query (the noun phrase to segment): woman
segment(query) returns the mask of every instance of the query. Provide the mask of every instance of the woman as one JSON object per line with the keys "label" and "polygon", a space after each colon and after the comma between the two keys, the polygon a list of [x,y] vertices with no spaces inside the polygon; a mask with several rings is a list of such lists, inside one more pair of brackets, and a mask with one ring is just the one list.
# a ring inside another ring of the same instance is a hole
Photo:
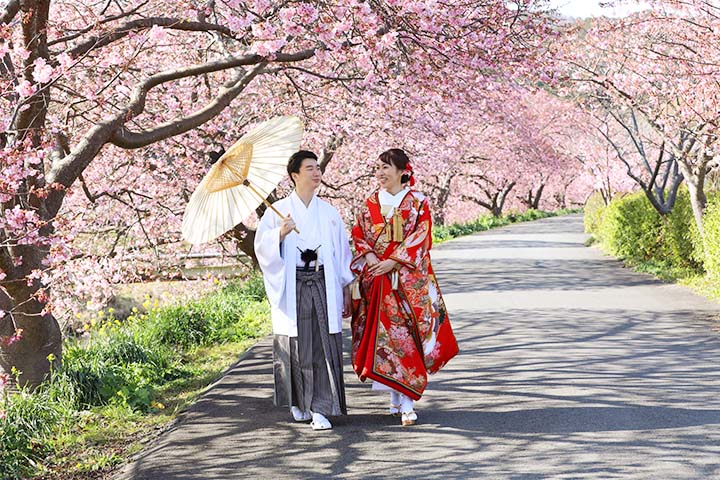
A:
{"label": "woman", "polygon": [[374,389],[390,390],[390,414],[401,414],[403,425],[413,425],[417,419],[413,402],[421,397],[427,385],[427,374],[436,372],[459,352],[447,315],[446,309],[431,265],[429,253],[432,243],[431,216],[427,199],[423,194],[406,187],[414,185],[412,168],[406,153],[399,149],[390,149],[379,156],[376,166],[376,176],[380,188],[368,198],[360,212],[352,234],[357,255],[350,266],[358,276],[353,292],[352,351],[353,368],[361,380],[372,379]]}

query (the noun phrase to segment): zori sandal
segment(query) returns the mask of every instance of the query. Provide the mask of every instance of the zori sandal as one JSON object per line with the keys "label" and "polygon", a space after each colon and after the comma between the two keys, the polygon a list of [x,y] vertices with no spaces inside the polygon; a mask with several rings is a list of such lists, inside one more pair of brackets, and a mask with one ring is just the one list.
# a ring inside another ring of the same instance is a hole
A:
{"label": "zori sandal", "polygon": [[291,412],[295,421],[298,422],[306,422],[312,420],[312,414],[308,411],[303,411],[299,408],[295,406],[291,407]]}
{"label": "zori sandal", "polygon": [[332,425],[328,419],[323,415],[319,413],[312,413],[312,420],[311,424],[312,429],[317,431],[326,430],[332,429]]}
{"label": "zori sandal", "polygon": [[417,414],[413,411],[409,411],[411,412],[403,412],[401,416],[401,421],[403,426],[411,426],[416,424],[417,418]]}

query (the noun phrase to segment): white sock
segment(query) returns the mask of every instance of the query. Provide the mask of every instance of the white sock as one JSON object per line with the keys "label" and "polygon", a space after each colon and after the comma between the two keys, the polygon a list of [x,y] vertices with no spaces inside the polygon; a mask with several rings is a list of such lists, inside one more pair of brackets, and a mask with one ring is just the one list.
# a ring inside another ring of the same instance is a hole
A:
{"label": "white sock", "polygon": [[400,394],[400,405],[401,405],[400,409],[401,413],[408,413],[414,410],[414,401],[410,398],[403,394]]}

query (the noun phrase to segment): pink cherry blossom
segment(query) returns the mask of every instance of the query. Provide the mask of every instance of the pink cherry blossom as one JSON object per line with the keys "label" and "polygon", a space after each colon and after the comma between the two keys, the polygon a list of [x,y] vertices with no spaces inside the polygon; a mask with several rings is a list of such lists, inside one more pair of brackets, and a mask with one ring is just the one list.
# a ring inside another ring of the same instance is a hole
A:
{"label": "pink cherry blossom", "polygon": [[16,91],[21,97],[26,98],[32,96],[37,90],[37,85],[33,84],[27,80],[22,80],[15,89]]}
{"label": "pink cherry blossom", "polygon": [[148,39],[155,43],[159,43],[165,41],[167,37],[167,33],[166,29],[157,25],[153,25],[148,32]]}
{"label": "pink cherry blossom", "polygon": [[33,78],[36,82],[41,83],[45,83],[49,82],[52,78],[53,72],[53,68],[47,64],[46,60],[42,58],[37,58],[34,63]]}

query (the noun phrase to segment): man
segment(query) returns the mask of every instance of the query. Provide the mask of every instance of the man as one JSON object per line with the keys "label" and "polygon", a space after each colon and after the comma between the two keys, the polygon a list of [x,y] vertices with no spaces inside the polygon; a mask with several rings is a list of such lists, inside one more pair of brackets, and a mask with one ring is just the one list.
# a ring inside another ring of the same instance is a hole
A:
{"label": "man", "polygon": [[325,430],[333,427],[327,417],[346,414],[342,358],[342,318],[350,315],[351,304],[349,286],[354,279],[349,267],[351,259],[348,239],[341,217],[335,208],[315,195],[323,177],[315,153],[303,150],[291,155],[287,169],[295,188],[290,195],[274,204],[284,217],[268,209],[261,219],[256,232],[254,247],[263,274],[267,294],[272,310],[275,394],[274,401],[276,406],[290,406],[295,421],[310,421],[313,430]]}

